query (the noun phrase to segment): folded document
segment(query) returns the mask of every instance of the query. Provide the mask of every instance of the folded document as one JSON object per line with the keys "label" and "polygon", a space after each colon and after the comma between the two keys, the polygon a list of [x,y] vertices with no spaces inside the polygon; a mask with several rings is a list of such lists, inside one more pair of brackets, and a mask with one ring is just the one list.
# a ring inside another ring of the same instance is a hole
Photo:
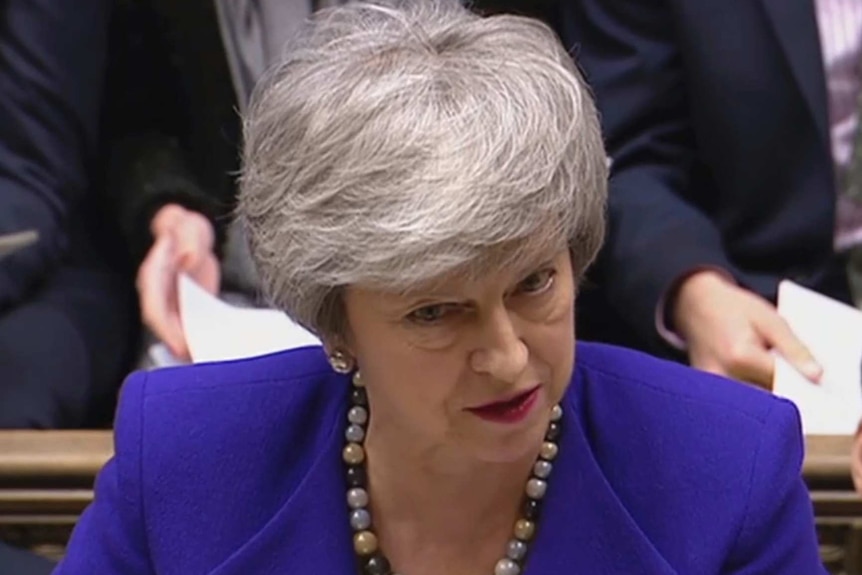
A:
{"label": "folded document", "polygon": [[271,309],[248,308],[230,305],[211,295],[187,276],[181,276],[179,282],[179,301],[182,323],[191,358],[195,363],[238,359],[263,355],[288,349],[321,344],[318,338],[294,322],[282,312]]}
{"label": "folded document", "polygon": [[788,281],[783,281],[779,286],[778,311],[796,335],[808,348],[824,369],[822,380],[817,384],[811,383],[782,358],[777,355],[773,384],[774,393],[792,400],[800,411],[804,434],[809,435],[845,435],[854,433],[862,417],[862,312],[854,308]]}

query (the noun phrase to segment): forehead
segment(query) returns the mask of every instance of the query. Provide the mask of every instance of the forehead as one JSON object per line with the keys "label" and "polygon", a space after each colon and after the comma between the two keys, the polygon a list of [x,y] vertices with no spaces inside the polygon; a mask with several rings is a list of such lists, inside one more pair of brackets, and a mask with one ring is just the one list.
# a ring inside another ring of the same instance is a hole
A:
{"label": "forehead", "polygon": [[483,259],[478,259],[440,275],[415,284],[395,290],[382,290],[392,296],[401,299],[412,299],[440,295],[455,295],[464,296],[490,288],[504,289],[521,280],[542,266],[555,262],[562,258],[568,258],[568,249],[553,249],[547,248],[539,250],[519,250],[506,254],[495,254]]}

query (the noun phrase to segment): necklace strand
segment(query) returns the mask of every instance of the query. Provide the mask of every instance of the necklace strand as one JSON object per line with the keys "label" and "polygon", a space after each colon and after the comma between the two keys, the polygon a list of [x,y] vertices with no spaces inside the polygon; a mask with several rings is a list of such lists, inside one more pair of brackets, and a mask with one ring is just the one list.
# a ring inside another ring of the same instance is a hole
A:
{"label": "necklace strand", "polygon": [[[350,526],[353,532],[353,545],[357,558],[361,575],[397,575],[380,549],[378,539],[374,532],[369,506],[368,482],[364,444],[369,416],[368,400],[360,372],[356,371],[353,376],[347,427],[345,431],[345,445],[342,456],[346,465],[347,499]],[[521,515],[514,525],[512,537],[507,544],[505,555],[495,563],[493,575],[521,575],[526,561],[529,544],[535,536],[537,522],[547,488],[547,481],[553,469],[553,462],[559,450],[557,441],[561,430],[562,408],[556,404],[552,410],[551,417],[539,455],[533,466],[530,477],[526,483]]]}

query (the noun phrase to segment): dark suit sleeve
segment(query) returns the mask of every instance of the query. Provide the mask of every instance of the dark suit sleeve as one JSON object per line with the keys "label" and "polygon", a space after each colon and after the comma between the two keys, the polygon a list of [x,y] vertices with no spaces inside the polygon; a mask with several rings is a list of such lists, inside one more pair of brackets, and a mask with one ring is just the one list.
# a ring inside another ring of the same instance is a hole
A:
{"label": "dark suit sleeve", "polygon": [[142,262],[153,241],[149,225],[159,209],[169,204],[174,203],[202,214],[208,218],[216,231],[216,249],[218,253],[224,237],[224,229],[218,203],[202,189],[188,167],[185,156],[176,139],[162,132],[144,130],[139,134],[131,135],[114,142],[110,154],[107,184],[114,203],[113,208],[127,244],[132,262],[137,266]]}
{"label": "dark suit sleeve", "polygon": [[613,160],[609,192],[609,234],[598,270],[608,300],[646,341],[658,342],[654,316],[661,297],[685,272],[698,267],[718,267],[733,273],[716,226],[696,205],[697,190],[690,189],[690,173],[694,152],[694,140],[687,110],[686,79],[683,58],[669,10],[662,0],[580,0],[562,3],[560,29],[564,42],[572,49],[595,93],[609,155]]}
{"label": "dark suit sleeve", "polygon": [[143,372],[130,377],[124,385],[114,428],[115,444],[115,455],[100,472],[96,481],[94,501],[84,512],[75,526],[64,557],[53,575],[151,575],[155,572],[150,561],[145,529],[141,479],[142,406],[147,374]]}
{"label": "dark suit sleeve", "polygon": [[176,203],[207,216],[215,226],[220,240],[224,201],[205,191],[190,167],[186,150],[190,103],[180,77],[184,72],[177,65],[177,31],[172,29],[169,20],[147,1],[118,2],[111,28],[111,52],[108,71],[108,99],[106,103],[109,146],[107,154],[107,198],[110,210],[116,217],[135,265],[140,264],[152,242],[149,222],[159,209],[169,203]]}
{"label": "dark suit sleeve", "polygon": [[821,563],[811,500],[807,489],[801,477],[801,470],[804,448],[798,413],[793,405],[781,399],[764,423],[762,435],[752,472],[745,518],[723,572],[728,575],[827,575]]}
{"label": "dark suit sleeve", "polygon": [[90,191],[90,175],[98,149],[99,117],[103,85],[109,10],[108,0],[94,0],[81,3],[52,0],[7,0],[1,4],[0,29],[0,233],[36,229],[40,236],[38,244],[0,262],[0,309],[19,302],[32,286],[46,277],[67,251],[69,223],[76,207]]}

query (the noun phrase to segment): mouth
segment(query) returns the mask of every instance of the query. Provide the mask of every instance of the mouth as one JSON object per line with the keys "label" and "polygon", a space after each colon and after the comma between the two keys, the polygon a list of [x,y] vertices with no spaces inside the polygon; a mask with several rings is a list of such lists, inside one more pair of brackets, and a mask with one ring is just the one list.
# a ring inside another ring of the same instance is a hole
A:
{"label": "mouth", "polygon": [[541,385],[537,385],[528,390],[506,399],[499,401],[492,402],[479,406],[466,409],[468,411],[484,420],[499,423],[516,423],[522,421],[530,412],[536,403],[538,398]]}

